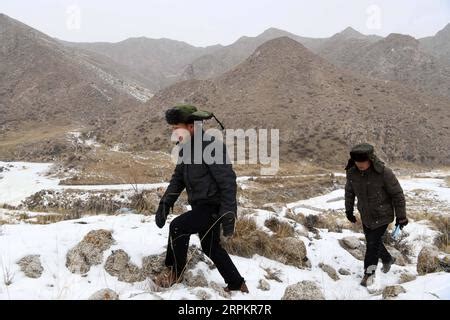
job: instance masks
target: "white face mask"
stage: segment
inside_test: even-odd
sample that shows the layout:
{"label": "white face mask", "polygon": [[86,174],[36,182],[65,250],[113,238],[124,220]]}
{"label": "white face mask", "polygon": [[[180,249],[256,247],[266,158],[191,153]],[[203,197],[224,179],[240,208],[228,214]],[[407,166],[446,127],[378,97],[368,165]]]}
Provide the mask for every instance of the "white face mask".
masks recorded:
{"label": "white face mask", "polygon": [[178,143],[176,144],[184,144],[190,141],[191,136],[189,131],[185,129],[181,128],[174,130],[172,133],[171,141],[176,142]]}

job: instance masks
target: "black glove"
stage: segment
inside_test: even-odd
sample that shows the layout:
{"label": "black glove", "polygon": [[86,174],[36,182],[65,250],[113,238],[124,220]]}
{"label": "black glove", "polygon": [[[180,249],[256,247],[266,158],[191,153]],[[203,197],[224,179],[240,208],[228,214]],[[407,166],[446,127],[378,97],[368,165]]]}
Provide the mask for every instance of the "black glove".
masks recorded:
{"label": "black glove", "polygon": [[353,213],[346,213],[346,216],[349,221],[353,223],[356,223],[357,221],[357,220]]}
{"label": "black glove", "polygon": [[230,237],[234,234],[235,226],[235,214],[233,213],[228,213],[222,218],[221,222],[222,226],[223,234],[224,237]]}
{"label": "black glove", "polygon": [[408,223],[409,222],[407,218],[406,217],[404,218],[396,218],[396,226],[399,225],[400,225],[400,229],[404,229],[402,228],[405,227]]}
{"label": "black glove", "polygon": [[163,202],[161,203],[160,203],[157,211],[156,214],[155,220],[156,224],[159,228],[163,228],[165,224],[167,217],[170,211],[170,206],[169,206]]}

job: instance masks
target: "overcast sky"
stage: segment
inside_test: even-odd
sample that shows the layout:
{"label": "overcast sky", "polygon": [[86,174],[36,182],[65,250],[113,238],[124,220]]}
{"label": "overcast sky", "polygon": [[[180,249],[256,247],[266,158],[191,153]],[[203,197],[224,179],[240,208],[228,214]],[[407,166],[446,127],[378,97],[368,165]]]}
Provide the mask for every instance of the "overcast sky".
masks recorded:
{"label": "overcast sky", "polygon": [[0,11],[54,37],[70,41],[88,42],[101,41],[116,42],[131,37],[167,38],[185,41],[193,45],[202,46],[220,43],[226,45],[235,41],[243,35],[255,36],[270,27],[276,27],[302,36],[319,37],[328,37],[350,26],[365,34],[376,34],[385,36],[392,32],[409,34],[417,38],[433,35],[450,22],[450,0],[379,0],[373,1],[359,0],[219,0],[78,0],[0,0]]}

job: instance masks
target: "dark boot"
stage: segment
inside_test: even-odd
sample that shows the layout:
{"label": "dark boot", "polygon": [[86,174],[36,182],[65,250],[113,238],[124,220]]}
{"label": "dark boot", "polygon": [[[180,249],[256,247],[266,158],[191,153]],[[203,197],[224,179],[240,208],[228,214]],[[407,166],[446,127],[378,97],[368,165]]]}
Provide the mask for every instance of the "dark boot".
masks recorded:
{"label": "dark boot", "polygon": [[360,284],[362,286],[366,287],[371,286],[374,282],[375,274],[364,274],[364,276]]}
{"label": "dark boot", "polygon": [[241,286],[239,287],[234,287],[226,286],[228,287],[224,288],[224,291],[230,293],[232,291],[240,291],[244,293],[249,293],[248,287],[247,286],[245,282],[242,282]]}
{"label": "dark boot", "polygon": [[396,260],[393,256],[390,261],[386,263],[383,262],[382,272],[384,273],[388,273],[390,270],[392,265],[395,263]]}

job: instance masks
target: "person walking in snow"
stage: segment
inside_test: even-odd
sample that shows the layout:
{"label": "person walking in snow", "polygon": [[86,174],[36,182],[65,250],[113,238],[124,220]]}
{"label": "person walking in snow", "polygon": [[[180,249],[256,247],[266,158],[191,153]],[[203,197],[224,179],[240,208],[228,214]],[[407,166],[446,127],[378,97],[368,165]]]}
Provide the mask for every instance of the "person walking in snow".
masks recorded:
{"label": "person walking in snow", "polygon": [[360,285],[367,286],[372,284],[375,276],[378,260],[381,259],[383,264],[382,271],[387,274],[395,260],[386,249],[383,243],[382,238],[386,231],[389,224],[394,221],[394,217],[396,217],[396,226],[399,224],[401,229],[409,223],[406,214],[404,193],[396,177],[390,168],[386,167],[384,163],[376,156],[372,145],[365,143],[354,146],[350,153],[350,158],[346,167],[345,204],[346,215],[348,220],[353,223],[357,222],[354,212],[354,208],[355,196],[358,200],[357,207],[361,217],[367,247],[364,262],[364,275]]}
{"label": "person walking in snow", "polygon": [[[176,283],[181,282],[185,270],[190,237],[193,233],[199,235],[203,252],[213,261],[227,285],[225,291],[239,291],[249,293],[244,279],[240,274],[226,251],[221,245],[220,232],[222,225],[223,237],[231,237],[234,232],[237,209],[236,195],[237,191],[236,175],[228,159],[225,144],[220,141],[220,146],[223,150],[219,160],[209,164],[203,159],[205,148],[215,139],[206,135],[199,121],[214,117],[210,112],[198,111],[196,107],[188,105],[182,105],[167,110],[165,115],[167,123],[171,126],[181,148],[179,155],[183,160],[177,164],[167,189],[160,201],[155,218],[157,226],[161,228],[165,225],[166,219],[182,191],[186,189],[189,203],[192,209],[178,216],[170,223],[168,243],[165,262],[167,270],[156,277],[154,280],[157,285],[163,287],[169,287]],[[200,146],[194,142],[196,138],[201,138]],[[196,161],[195,155],[200,156],[200,161]]]}

